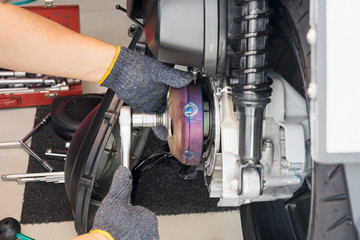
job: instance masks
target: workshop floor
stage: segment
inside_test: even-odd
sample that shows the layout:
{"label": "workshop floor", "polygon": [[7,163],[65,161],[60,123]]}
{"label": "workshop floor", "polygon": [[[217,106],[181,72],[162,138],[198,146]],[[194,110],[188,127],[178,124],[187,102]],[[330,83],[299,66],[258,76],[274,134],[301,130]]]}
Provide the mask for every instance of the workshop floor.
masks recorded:
{"label": "workshop floor", "polygon": [[[240,217],[238,212],[221,212],[223,213],[195,214],[171,216],[162,216],[158,217],[159,223],[159,228],[161,239],[170,239],[174,240],[181,239],[195,239],[199,240],[220,239],[232,240],[241,239],[241,230]],[[36,108],[23,108],[21,109],[4,109],[0,110],[0,141],[13,141],[20,140],[32,129]],[[25,185],[10,181],[5,182],[0,180],[0,190],[1,194],[0,203],[2,207],[0,209],[0,219],[11,216],[19,220],[21,215],[24,189]],[[73,222],[62,222],[58,223],[38,224],[30,224],[22,225],[22,233],[38,240],[45,239],[60,240],[73,238],[77,235],[74,229]],[[29,155],[21,149],[15,148],[0,149],[0,158],[1,164],[0,171],[0,175],[11,173],[26,173]]]}

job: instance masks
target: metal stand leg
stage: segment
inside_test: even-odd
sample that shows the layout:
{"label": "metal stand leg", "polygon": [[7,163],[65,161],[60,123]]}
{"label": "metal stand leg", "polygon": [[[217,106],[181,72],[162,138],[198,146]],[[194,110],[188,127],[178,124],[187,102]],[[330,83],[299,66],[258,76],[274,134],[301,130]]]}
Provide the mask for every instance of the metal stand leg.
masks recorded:
{"label": "metal stand leg", "polygon": [[52,172],[54,169],[47,161],[39,157],[25,142],[31,138],[35,133],[39,131],[39,129],[51,120],[51,114],[49,113],[42,119],[40,123],[33,128],[23,139],[19,141],[7,142],[0,142],[0,148],[16,147],[20,147],[24,149],[26,151],[42,165],[47,171]]}

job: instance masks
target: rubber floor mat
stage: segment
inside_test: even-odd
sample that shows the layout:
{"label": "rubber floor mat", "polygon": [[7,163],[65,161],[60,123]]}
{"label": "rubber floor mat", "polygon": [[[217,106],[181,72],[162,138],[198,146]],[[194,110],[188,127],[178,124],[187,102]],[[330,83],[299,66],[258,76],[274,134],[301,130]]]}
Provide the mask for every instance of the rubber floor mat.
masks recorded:
{"label": "rubber floor mat", "polygon": [[[43,223],[52,222],[71,221],[73,218],[70,205],[67,198],[64,184],[59,184],[39,182],[34,182],[32,183],[26,183],[24,195],[24,199],[21,218],[21,223]],[[42,158],[47,160],[55,169],[55,171],[63,171],[65,160],[45,159],[45,152],[47,148],[51,148],[54,150],[65,150],[65,143],[66,141],[56,135],[52,128],[52,121],[44,125],[31,139],[31,148]],[[29,155],[29,162],[27,172],[29,173],[46,172],[46,170],[33,158]],[[39,106],[37,109],[34,124],[35,127],[50,111],[50,106]]]}

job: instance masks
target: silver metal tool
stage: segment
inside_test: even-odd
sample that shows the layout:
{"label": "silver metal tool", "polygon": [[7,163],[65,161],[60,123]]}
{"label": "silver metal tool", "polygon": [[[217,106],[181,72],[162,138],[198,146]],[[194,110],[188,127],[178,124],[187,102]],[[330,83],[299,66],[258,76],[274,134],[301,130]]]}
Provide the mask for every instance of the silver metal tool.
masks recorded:
{"label": "silver metal tool", "polygon": [[15,174],[11,174],[3,175],[1,176],[2,180],[9,181],[16,181],[19,183],[33,182],[37,182],[42,181],[40,182],[59,183],[64,183],[64,172],[52,172],[50,173],[46,172],[44,173],[35,173]]}
{"label": "silver metal tool", "polygon": [[19,84],[26,85],[34,85],[38,84],[46,86],[49,86],[56,85],[56,80],[54,79],[36,78],[18,78],[14,79],[12,78],[9,78],[5,79],[0,79],[0,86],[15,85],[21,85]]}
{"label": "silver metal tool", "polygon": [[60,158],[64,160],[65,162],[66,158],[66,154],[65,151],[62,151],[58,150],[54,152],[51,148],[48,148],[45,153],[45,156],[54,157]]}
{"label": "silver metal tool", "polygon": [[14,93],[18,94],[23,93],[29,93],[42,92],[46,92],[63,91],[67,91],[69,90],[69,86],[65,85],[66,86],[57,86],[41,88],[3,88],[1,89],[0,87],[0,94],[10,94]]}
{"label": "silver metal tool", "polygon": [[44,172],[42,173],[28,173],[10,174],[5,174],[1,176],[2,180],[16,180],[22,178],[27,178],[44,177],[48,177],[50,176],[55,177],[64,176],[64,172]]}
{"label": "silver metal tool", "polygon": [[0,148],[16,147],[20,147],[24,149],[26,151],[42,165],[47,171],[52,172],[54,169],[48,162],[37,155],[26,143],[31,137],[33,135],[43,126],[51,119],[51,114],[49,113],[42,119],[40,123],[33,128],[23,139],[19,141],[5,142],[0,142]]}
{"label": "silver metal tool", "polygon": [[120,125],[120,133],[122,150],[122,154],[123,166],[127,168],[130,168],[130,159],[131,139],[131,109],[129,106],[125,106],[121,108],[120,113],[119,121]]}
{"label": "silver metal tool", "polygon": [[35,182],[39,182],[56,183],[54,184],[61,183],[65,183],[64,178],[54,178],[44,177],[41,177],[37,178],[27,178],[17,179],[18,184],[19,183]]}
{"label": "silver metal tool", "polygon": [[26,73],[25,72],[11,71],[0,71],[0,77],[26,77]]}

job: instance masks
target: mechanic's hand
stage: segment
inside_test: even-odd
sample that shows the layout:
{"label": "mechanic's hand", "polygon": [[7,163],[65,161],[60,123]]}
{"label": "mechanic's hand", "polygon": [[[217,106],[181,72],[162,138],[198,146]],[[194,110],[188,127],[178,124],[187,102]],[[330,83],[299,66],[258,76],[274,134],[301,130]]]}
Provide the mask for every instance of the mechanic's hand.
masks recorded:
{"label": "mechanic's hand", "polygon": [[152,112],[165,112],[166,98],[169,85],[176,88],[180,88],[186,86],[193,80],[193,76],[189,73],[181,71],[171,68],[164,64],[150,57],[136,53],[122,46],[120,53],[110,73],[101,84],[101,85],[112,89],[126,103],[138,111],[147,113]]}
{"label": "mechanic's hand", "polygon": [[111,234],[114,239],[117,240],[129,239],[136,240],[144,239],[148,240],[159,239],[158,230],[158,224],[156,216],[146,208],[131,205],[130,201],[130,197],[132,189],[132,178],[131,173],[126,167],[121,167],[115,172],[112,184],[108,193],[102,202],[97,212],[94,220],[93,229],[98,229],[103,230]]}

